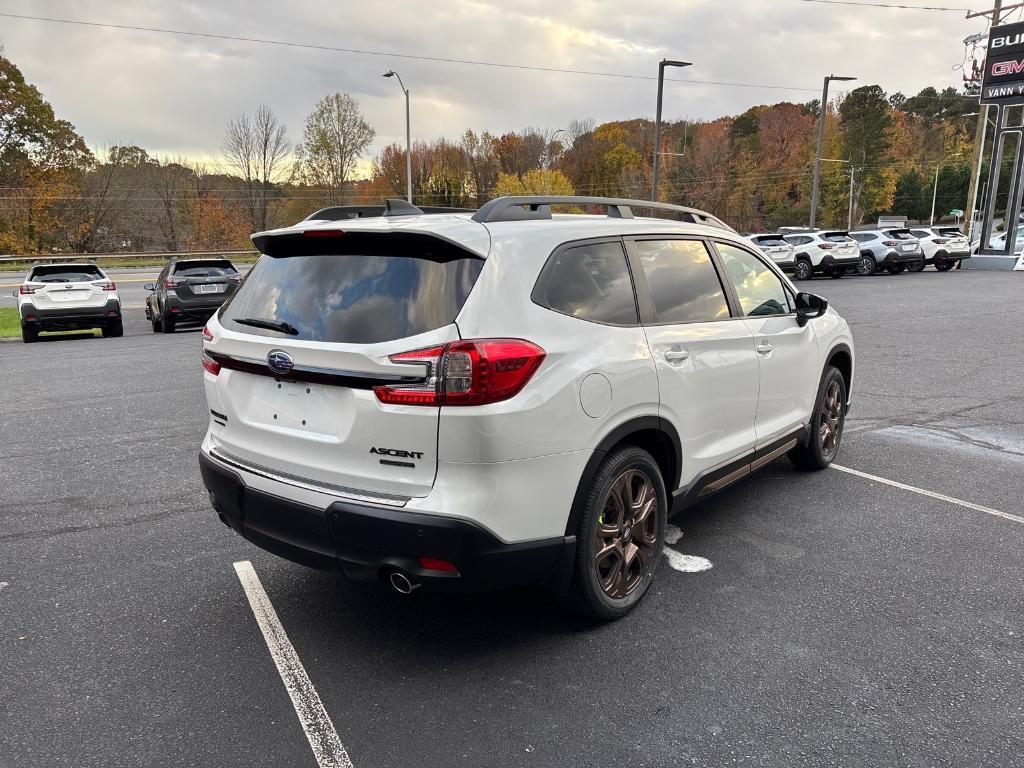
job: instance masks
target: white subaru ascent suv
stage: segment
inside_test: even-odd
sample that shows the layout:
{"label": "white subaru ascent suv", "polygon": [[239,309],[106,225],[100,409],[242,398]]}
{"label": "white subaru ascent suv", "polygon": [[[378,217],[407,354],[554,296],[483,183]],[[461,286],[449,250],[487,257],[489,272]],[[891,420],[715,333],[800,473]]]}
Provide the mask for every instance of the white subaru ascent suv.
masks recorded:
{"label": "white subaru ascent suv", "polygon": [[[821,297],[799,292],[765,255],[710,214],[682,207],[606,198],[508,197],[492,200],[474,213],[426,214],[402,201],[388,201],[382,215],[313,219],[251,238],[263,255],[239,290],[204,330],[203,366],[210,425],[199,455],[204,482],[220,519],[254,544],[295,562],[341,570],[352,579],[383,582],[400,591],[546,584],[595,618],[623,616],[641,600],[660,565],[669,517],[785,454],[805,470],[827,467],[839,450],[854,372],[853,343],[848,325]],[[552,215],[552,205],[605,207],[608,215]],[[634,217],[633,208],[658,209],[680,220]]]}

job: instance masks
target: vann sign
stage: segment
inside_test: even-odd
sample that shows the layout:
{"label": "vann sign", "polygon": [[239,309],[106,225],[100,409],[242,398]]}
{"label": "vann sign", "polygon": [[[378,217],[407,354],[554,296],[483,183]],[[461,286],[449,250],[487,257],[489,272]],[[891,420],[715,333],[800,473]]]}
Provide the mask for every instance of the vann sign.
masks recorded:
{"label": "vann sign", "polygon": [[981,102],[1011,104],[1024,103],[1024,22],[995,27],[990,32],[987,57],[982,85]]}

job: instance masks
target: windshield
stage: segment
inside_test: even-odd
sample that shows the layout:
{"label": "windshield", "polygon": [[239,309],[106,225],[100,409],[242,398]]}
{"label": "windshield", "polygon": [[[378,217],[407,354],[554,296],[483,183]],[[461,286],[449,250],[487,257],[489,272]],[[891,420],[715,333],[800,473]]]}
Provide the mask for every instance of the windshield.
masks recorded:
{"label": "windshield", "polygon": [[226,327],[246,333],[281,338],[285,332],[294,339],[338,343],[370,344],[413,336],[451,324],[464,304],[485,262],[474,257],[439,260],[408,255],[335,255],[263,256],[233,299],[226,306],[220,318]]}
{"label": "windshield", "polygon": [[179,263],[173,271],[174,275],[184,277],[215,277],[233,275],[237,274],[237,270],[230,262],[222,260],[214,261],[192,261]]}
{"label": "windshield", "polygon": [[105,279],[97,267],[90,265],[56,265],[50,266],[34,267],[27,279],[33,282],[53,283],[76,282],[85,282]]}

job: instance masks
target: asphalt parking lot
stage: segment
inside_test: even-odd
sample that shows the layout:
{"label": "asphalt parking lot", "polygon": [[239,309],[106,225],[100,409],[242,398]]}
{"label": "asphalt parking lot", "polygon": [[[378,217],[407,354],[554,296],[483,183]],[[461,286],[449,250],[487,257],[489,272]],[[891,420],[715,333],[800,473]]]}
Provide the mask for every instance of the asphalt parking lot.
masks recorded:
{"label": "asphalt parking lot", "polygon": [[843,469],[801,474],[783,460],[682,515],[676,552],[708,559],[714,567],[694,574],[663,567],[643,605],[621,622],[597,627],[567,615],[553,598],[531,591],[454,598],[400,597],[280,560],[248,544],[216,520],[200,482],[196,454],[207,423],[200,376],[198,329],[152,335],[140,309],[127,311],[124,339],[62,338],[38,345],[0,342],[0,766],[317,766],[316,760],[232,564],[250,560],[354,766],[998,766],[1020,765],[1024,751],[1024,379],[1024,274],[963,271],[814,281],[800,287],[825,295],[853,326],[858,354],[854,401],[838,462]]}

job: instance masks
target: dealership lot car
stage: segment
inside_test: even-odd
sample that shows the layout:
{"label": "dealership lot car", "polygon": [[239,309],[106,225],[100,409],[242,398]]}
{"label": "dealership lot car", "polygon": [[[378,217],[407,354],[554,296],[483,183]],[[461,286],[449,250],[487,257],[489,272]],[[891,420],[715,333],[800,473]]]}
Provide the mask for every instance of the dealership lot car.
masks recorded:
{"label": "dealership lot car", "polygon": [[955,267],[961,260],[970,258],[970,248],[967,236],[962,233],[958,227],[941,227],[917,228],[911,230],[911,234],[919,240],[924,256],[922,261],[908,265],[909,271],[919,271],[927,264],[934,265],[938,271],[947,271]]}
{"label": "dealership lot car", "polygon": [[792,272],[795,266],[795,249],[793,245],[785,240],[779,233],[773,234],[750,234],[747,239],[762,250],[778,267],[788,272]]}
{"label": "dealership lot car", "polygon": [[172,258],[160,273],[155,284],[146,284],[145,289],[151,292],[145,304],[146,315],[154,332],[173,333],[178,322],[204,322],[232,296],[243,279],[234,266],[228,259],[182,259]]}
{"label": "dealership lot car", "polygon": [[[470,215],[423,215],[403,202],[381,217],[338,222],[310,222],[252,236],[263,255],[237,296],[204,330],[204,378],[210,418],[201,453],[203,479],[222,521],[263,548],[302,563],[343,570],[353,579],[390,581],[395,590],[545,584],[572,596],[580,610],[603,619],[624,615],[644,596],[662,556],[668,516],[786,453],[802,468],[825,468],[838,451],[853,375],[853,349],[848,326],[821,298],[796,291],[780,271],[738,235],[701,212],[669,206],[690,222],[632,218],[631,200],[560,198],[499,198]],[[550,204],[605,205],[609,216],[551,216]]]}
{"label": "dealership lot car", "polygon": [[860,257],[857,263],[857,271],[860,275],[867,276],[873,275],[879,270],[885,270],[898,275],[911,266],[911,271],[920,271],[924,265],[925,257],[919,242],[908,229],[897,228],[852,232],[851,236],[856,240],[860,248]]}
{"label": "dealership lot car", "polygon": [[847,268],[857,264],[857,245],[845,231],[791,231],[783,230],[784,239],[795,247],[794,277],[798,280],[810,279],[815,274],[824,274],[836,278],[842,278]]}
{"label": "dealership lot car", "polygon": [[61,264],[32,265],[17,292],[23,342],[30,343],[37,341],[39,332],[95,329],[100,328],[105,337],[118,337],[123,335],[122,313],[116,285],[99,266],[92,263],[67,263]]}

